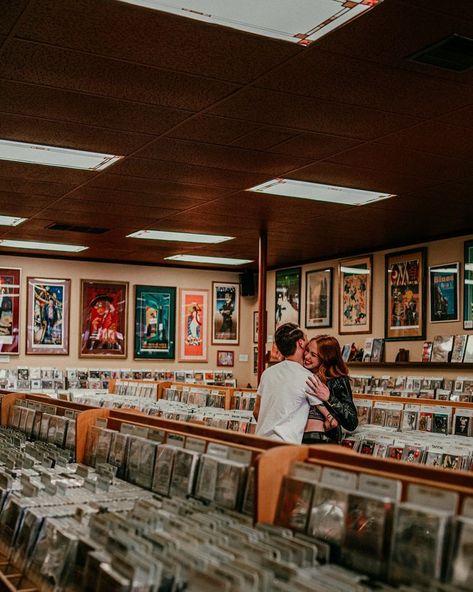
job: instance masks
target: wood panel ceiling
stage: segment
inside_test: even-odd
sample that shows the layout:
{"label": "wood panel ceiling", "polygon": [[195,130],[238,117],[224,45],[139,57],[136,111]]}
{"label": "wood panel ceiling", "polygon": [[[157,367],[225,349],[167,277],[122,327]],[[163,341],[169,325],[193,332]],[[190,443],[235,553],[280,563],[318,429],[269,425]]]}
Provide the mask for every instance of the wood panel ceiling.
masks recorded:
{"label": "wood panel ceiling", "polygon": [[[473,38],[473,5],[470,0],[386,0],[367,14],[306,48],[149,10],[113,0],[2,0],[0,7],[0,138],[122,154],[124,159],[101,173],[0,161],[0,214],[26,217],[30,220],[15,228],[0,227],[0,237],[89,245],[88,252],[71,257],[163,265],[164,256],[187,252],[257,259],[259,232],[268,231],[270,268],[471,232],[473,180],[473,70],[458,73],[410,61],[411,54],[454,33]],[[396,198],[359,208],[251,194],[244,189],[276,176],[397,193]],[[235,240],[216,246],[175,244],[126,239],[125,234],[144,228],[235,235]],[[54,222],[106,227],[108,233],[91,235],[47,229]]]}

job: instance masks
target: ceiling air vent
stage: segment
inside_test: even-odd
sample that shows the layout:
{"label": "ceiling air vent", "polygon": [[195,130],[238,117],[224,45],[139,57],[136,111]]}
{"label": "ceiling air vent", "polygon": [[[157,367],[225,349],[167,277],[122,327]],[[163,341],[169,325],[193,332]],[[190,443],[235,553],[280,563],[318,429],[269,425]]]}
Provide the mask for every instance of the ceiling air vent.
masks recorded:
{"label": "ceiling air vent", "polygon": [[54,223],[46,227],[50,230],[62,231],[82,233],[89,234],[102,234],[108,231],[108,228],[98,227],[94,227],[61,223]]}
{"label": "ceiling air vent", "polygon": [[427,47],[409,57],[413,61],[438,67],[458,72],[465,71],[473,66],[473,40],[469,38],[454,34],[433,45]]}

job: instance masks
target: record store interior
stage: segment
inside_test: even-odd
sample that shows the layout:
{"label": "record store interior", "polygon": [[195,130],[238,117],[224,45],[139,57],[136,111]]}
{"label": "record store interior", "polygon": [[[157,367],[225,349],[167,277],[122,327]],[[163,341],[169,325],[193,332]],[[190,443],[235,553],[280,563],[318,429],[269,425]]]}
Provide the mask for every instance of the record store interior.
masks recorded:
{"label": "record store interior", "polygon": [[473,2],[464,0],[0,0],[0,592],[473,592],[473,21]]}

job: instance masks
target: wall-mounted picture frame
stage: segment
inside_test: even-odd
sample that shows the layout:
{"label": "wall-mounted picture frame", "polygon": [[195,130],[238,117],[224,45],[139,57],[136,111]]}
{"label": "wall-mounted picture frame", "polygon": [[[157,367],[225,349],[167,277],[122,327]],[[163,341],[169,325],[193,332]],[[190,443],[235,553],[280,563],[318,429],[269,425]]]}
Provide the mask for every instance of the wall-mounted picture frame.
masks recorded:
{"label": "wall-mounted picture frame", "polygon": [[257,375],[256,374],[258,373],[258,348],[259,347],[255,346],[253,348],[253,374]]}
{"label": "wall-mounted picture frame", "polygon": [[218,282],[212,282],[212,344],[218,345],[222,344],[227,345],[239,345],[240,297],[240,283]]}
{"label": "wall-mounted picture frame", "polygon": [[135,318],[134,359],[175,359],[175,331],[176,309],[176,288],[155,286],[135,285]]}
{"label": "wall-mounted picture frame", "polygon": [[473,240],[465,241],[464,246],[464,274],[463,284],[464,306],[464,320],[463,325],[465,330],[473,330]]}
{"label": "wall-mounted picture frame", "polygon": [[385,290],[385,339],[390,341],[403,340],[425,340],[426,316],[426,269],[427,249],[423,247],[417,249],[390,253],[385,255],[385,271],[386,275]]}
{"label": "wall-mounted picture frame", "polygon": [[258,343],[258,311],[254,311],[253,314],[253,343],[256,344]]}
{"label": "wall-mounted picture frame", "polygon": [[190,289],[180,288],[179,293],[179,362],[207,362],[208,336],[208,320],[209,310],[208,305],[209,295],[209,291],[205,289]]}
{"label": "wall-mounted picture frame", "polygon": [[92,280],[81,279],[80,331],[79,358],[127,358],[128,290],[129,282],[123,282]]}
{"label": "wall-mounted picture frame", "polygon": [[301,283],[301,267],[281,270],[276,271],[275,278],[275,330],[280,326],[288,322],[300,324],[300,305]]}
{"label": "wall-mounted picture frame", "polygon": [[316,269],[306,272],[306,288],[305,297],[306,301],[305,314],[305,328],[328,328],[332,326],[332,306],[333,284],[333,268]]}
{"label": "wall-mounted picture frame", "polygon": [[20,306],[21,284],[21,268],[16,268],[0,267],[0,352],[11,355],[19,355],[20,329]]}
{"label": "wall-mounted picture frame", "polygon": [[71,284],[71,279],[47,279],[32,277],[27,278],[26,351],[26,355],[69,355],[70,288]]}
{"label": "wall-mounted picture frame", "polygon": [[373,274],[373,260],[372,255],[365,256],[342,261],[339,263],[339,334],[362,334],[371,333],[372,317],[372,296]]}
{"label": "wall-mounted picture frame", "polygon": [[233,367],[234,365],[234,351],[224,351],[218,350],[217,353],[217,366],[220,367]]}
{"label": "wall-mounted picture frame", "polygon": [[429,291],[430,313],[429,319],[431,323],[451,322],[459,320],[459,298],[460,264],[458,262],[429,266]]}

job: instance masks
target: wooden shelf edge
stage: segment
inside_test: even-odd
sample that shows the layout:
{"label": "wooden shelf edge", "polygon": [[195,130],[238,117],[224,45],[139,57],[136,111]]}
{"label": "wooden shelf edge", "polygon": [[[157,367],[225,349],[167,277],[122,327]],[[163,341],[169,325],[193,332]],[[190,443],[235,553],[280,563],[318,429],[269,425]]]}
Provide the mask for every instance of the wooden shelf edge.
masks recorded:
{"label": "wooden shelf edge", "polygon": [[458,369],[468,369],[473,371],[473,363],[453,363],[449,362],[447,363],[429,362],[414,361],[410,362],[347,362],[349,368],[360,368],[364,367],[369,368],[417,368],[440,369],[447,369],[451,370]]}

